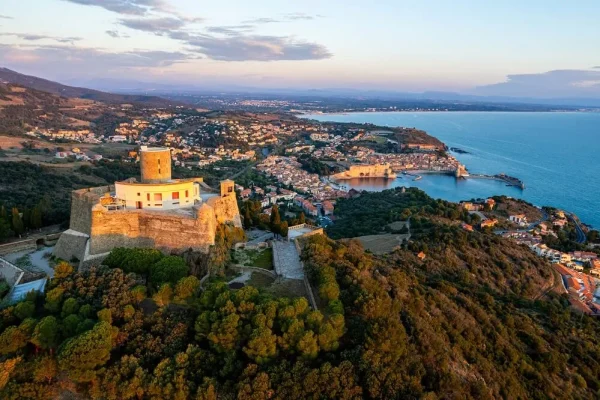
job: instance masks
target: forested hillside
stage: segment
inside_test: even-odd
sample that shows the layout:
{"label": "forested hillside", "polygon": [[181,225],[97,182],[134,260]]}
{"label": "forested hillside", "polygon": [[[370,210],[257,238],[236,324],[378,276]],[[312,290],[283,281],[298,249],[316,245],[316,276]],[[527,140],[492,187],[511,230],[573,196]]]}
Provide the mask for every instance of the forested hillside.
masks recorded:
{"label": "forested hillside", "polygon": [[77,274],[66,264],[60,264],[44,296],[29,295],[27,300],[0,311],[0,398],[12,399],[80,396],[99,399],[325,399],[397,398],[420,399],[545,399],[594,398],[600,396],[600,324],[597,319],[575,313],[566,299],[551,291],[558,284],[548,263],[527,250],[489,233],[463,231],[448,204],[435,205],[419,193],[397,193],[406,197],[411,220],[417,228],[411,242],[387,255],[374,256],[365,252],[357,240],[333,240],[322,235],[310,236],[303,244],[302,259],[321,308],[312,311],[306,299],[275,298],[250,286],[234,291],[221,282],[201,287],[195,273],[178,257],[161,255],[158,251],[117,249],[105,261],[108,266]]}

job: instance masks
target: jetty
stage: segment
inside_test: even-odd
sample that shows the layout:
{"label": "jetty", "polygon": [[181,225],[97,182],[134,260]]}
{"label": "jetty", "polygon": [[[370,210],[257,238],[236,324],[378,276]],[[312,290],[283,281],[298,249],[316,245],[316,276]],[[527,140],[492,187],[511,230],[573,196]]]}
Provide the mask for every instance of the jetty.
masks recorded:
{"label": "jetty", "polygon": [[525,189],[525,185],[523,181],[515,177],[510,176],[503,173],[499,174],[492,175],[480,174],[471,174],[462,176],[462,178],[468,178],[489,179],[496,180],[505,182],[509,186],[518,187],[516,188]]}

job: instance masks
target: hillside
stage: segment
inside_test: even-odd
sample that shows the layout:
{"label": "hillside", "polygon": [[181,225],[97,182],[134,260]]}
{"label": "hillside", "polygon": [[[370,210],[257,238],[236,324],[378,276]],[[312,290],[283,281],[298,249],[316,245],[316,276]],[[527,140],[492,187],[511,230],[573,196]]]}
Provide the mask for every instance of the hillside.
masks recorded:
{"label": "hillside", "polygon": [[[410,198],[412,219],[422,219],[418,224],[425,227],[409,245],[385,256],[369,255],[356,240],[332,240],[320,234],[304,239],[302,257],[322,308],[311,310],[306,299],[275,298],[250,286],[232,291],[223,283],[212,283],[203,289],[178,256],[163,256],[156,250],[118,249],[109,256],[106,267],[78,273],[65,264],[59,265],[44,297],[30,294],[25,301],[0,311],[0,369],[5,373],[0,385],[0,397],[8,399],[56,397],[60,398],[261,399],[563,399],[596,398],[600,389],[600,321],[573,313],[566,300],[550,292],[536,295],[553,281],[550,267],[544,260],[513,248],[510,243],[491,234],[458,231],[452,215],[444,216],[425,199]],[[423,260],[415,255],[422,251],[427,255]]]}
{"label": "hillside", "polygon": [[9,69],[0,67],[0,82],[9,83],[37,90],[68,98],[75,98],[92,100],[111,104],[132,103],[137,103],[155,107],[169,107],[182,104],[178,102],[165,99],[155,96],[133,95],[113,94],[91,89],[70,86],[29,75],[25,75]]}

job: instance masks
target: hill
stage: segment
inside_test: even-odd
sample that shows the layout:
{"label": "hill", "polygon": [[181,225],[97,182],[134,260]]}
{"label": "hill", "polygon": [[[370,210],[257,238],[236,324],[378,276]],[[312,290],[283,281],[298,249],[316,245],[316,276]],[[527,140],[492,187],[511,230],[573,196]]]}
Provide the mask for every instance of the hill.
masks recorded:
{"label": "hill", "polygon": [[410,243],[383,257],[366,253],[358,241],[345,239],[335,241],[318,234],[304,240],[302,254],[306,271],[318,297],[319,310],[311,310],[306,299],[275,298],[250,286],[231,291],[225,283],[212,283],[201,289],[197,276],[184,277],[188,270],[177,256],[162,256],[157,250],[119,249],[110,254],[105,267],[77,273],[68,265],[59,265],[44,297],[30,294],[24,302],[0,310],[0,368],[5,374],[0,383],[0,397],[8,399],[43,398],[280,399],[548,399],[597,398],[600,390],[600,321],[572,312],[566,299],[544,289],[555,283],[549,263],[490,233],[460,231],[450,204],[438,204],[418,193],[388,192],[397,197],[404,197],[412,222],[421,228]]}
{"label": "hill", "polygon": [[156,96],[113,94],[91,89],[70,86],[33,76],[22,74],[9,69],[0,67],[0,82],[8,83],[68,98],[75,98],[91,100],[112,104],[131,103],[143,104],[147,106],[160,107],[169,107],[182,104],[178,102],[161,98]]}

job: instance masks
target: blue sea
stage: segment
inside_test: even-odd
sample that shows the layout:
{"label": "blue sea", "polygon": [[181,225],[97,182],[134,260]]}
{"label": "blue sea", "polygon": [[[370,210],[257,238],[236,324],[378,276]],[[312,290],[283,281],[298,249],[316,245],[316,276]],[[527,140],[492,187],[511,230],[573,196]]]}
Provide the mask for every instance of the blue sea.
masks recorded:
{"label": "blue sea", "polygon": [[362,113],[304,115],[303,117],[324,121],[371,123],[379,125],[413,127],[421,129],[438,138],[450,147],[456,147],[469,152],[469,154],[451,153],[464,164],[471,173],[495,174],[504,173],[522,179],[527,189],[521,190],[496,181],[479,179],[457,180],[450,176],[424,175],[418,182],[405,175],[393,181],[350,181],[350,187],[368,190],[378,190],[399,186],[417,186],[433,197],[456,201],[502,194],[524,199],[536,205],[546,205],[560,208],[576,213],[584,223],[600,228],[600,113],[575,113],[457,112],[366,112]]}

